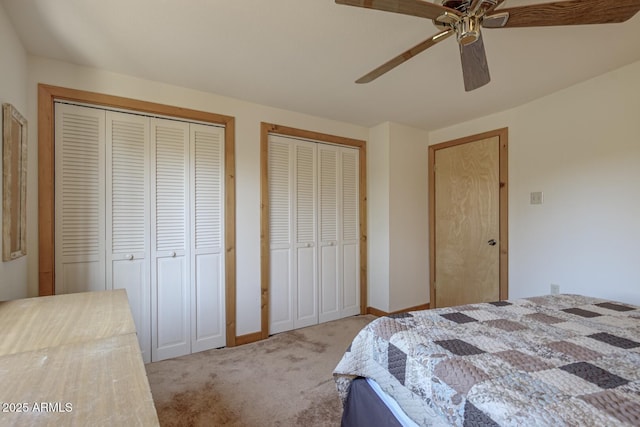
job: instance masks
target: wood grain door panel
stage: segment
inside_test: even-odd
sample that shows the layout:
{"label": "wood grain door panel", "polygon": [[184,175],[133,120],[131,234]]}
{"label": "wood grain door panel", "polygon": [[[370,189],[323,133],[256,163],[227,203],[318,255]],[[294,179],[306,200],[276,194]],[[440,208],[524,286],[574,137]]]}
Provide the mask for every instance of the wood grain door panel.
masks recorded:
{"label": "wood grain door panel", "polygon": [[443,307],[473,303],[495,301],[506,298],[507,274],[507,242],[506,129],[496,131],[444,143],[430,147],[430,229],[431,307]]}

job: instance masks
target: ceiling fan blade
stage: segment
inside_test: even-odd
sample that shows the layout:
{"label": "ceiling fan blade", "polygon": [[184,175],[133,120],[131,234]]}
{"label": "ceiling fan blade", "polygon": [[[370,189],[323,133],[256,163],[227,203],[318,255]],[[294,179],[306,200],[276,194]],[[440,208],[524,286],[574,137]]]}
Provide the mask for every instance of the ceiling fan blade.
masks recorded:
{"label": "ceiling fan blade", "polygon": [[483,86],[490,82],[490,77],[485,50],[481,33],[479,37],[475,42],[466,45],[459,43],[465,90],[468,92]]}
{"label": "ceiling fan blade", "polygon": [[335,0],[336,4],[341,4],[391,12],[431,19],[435,19],[445,14],[455,15],[459,17],[463,15],[456,10],[439,5],[423,0]]}
{"label": "ceiling fan blade", "polygon": [[439,33],[428,39],[420,43],[408,50],[390,60],[357,80],[355,82],[361,84],[364,83],[368,83],[384,74],[432,46],[454,34],[455,32],[452,28]]}
{"label": "ceiling fan blade", "polygon": [[485,16],[487,23],[492,22],[491,16],[509,14],[505,24],[497,26],[492,24],[484,26],[495,28],[549,26],[618,23],[626,21],[635,15],[640,9],[640,0],[571,0],[501,9]]}

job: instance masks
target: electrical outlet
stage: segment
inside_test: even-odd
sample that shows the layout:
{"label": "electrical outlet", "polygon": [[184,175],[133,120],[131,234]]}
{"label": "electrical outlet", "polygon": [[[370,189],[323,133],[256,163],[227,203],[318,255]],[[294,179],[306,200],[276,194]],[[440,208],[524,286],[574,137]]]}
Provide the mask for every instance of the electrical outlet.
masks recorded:
{"label": "electrical outlet", "polygon": [[551,284],[550,287],[550,292],[552,295],[556,295],[560,293],[560,285],[556,284]]}

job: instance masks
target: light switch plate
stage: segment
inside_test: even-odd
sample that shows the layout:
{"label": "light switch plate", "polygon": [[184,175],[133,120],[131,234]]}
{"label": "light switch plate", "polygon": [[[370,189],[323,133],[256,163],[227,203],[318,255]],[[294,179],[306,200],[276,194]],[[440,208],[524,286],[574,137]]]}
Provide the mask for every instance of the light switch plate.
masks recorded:
{"label": "light switch plate", "polygon": [[533,205],[539,205],[543,204],[543,192],[539,191],[537,192],[531,192],[530,195],[530,204]]}

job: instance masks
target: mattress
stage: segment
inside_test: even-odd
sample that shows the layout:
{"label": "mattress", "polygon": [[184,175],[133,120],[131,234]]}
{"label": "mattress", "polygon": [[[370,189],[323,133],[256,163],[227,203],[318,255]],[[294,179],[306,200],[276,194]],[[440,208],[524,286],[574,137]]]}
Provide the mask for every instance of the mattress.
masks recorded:
{"label": "mattress", "polygon": [[576,295],[555,295],[414,312],[379,318],[365,327],[356,337],[335,370],[334,375],[340,396],[346,402],[352,381],[358,377],[371,378],[417,425],[569,425],[640,426],[640,308],[629,304]]}

